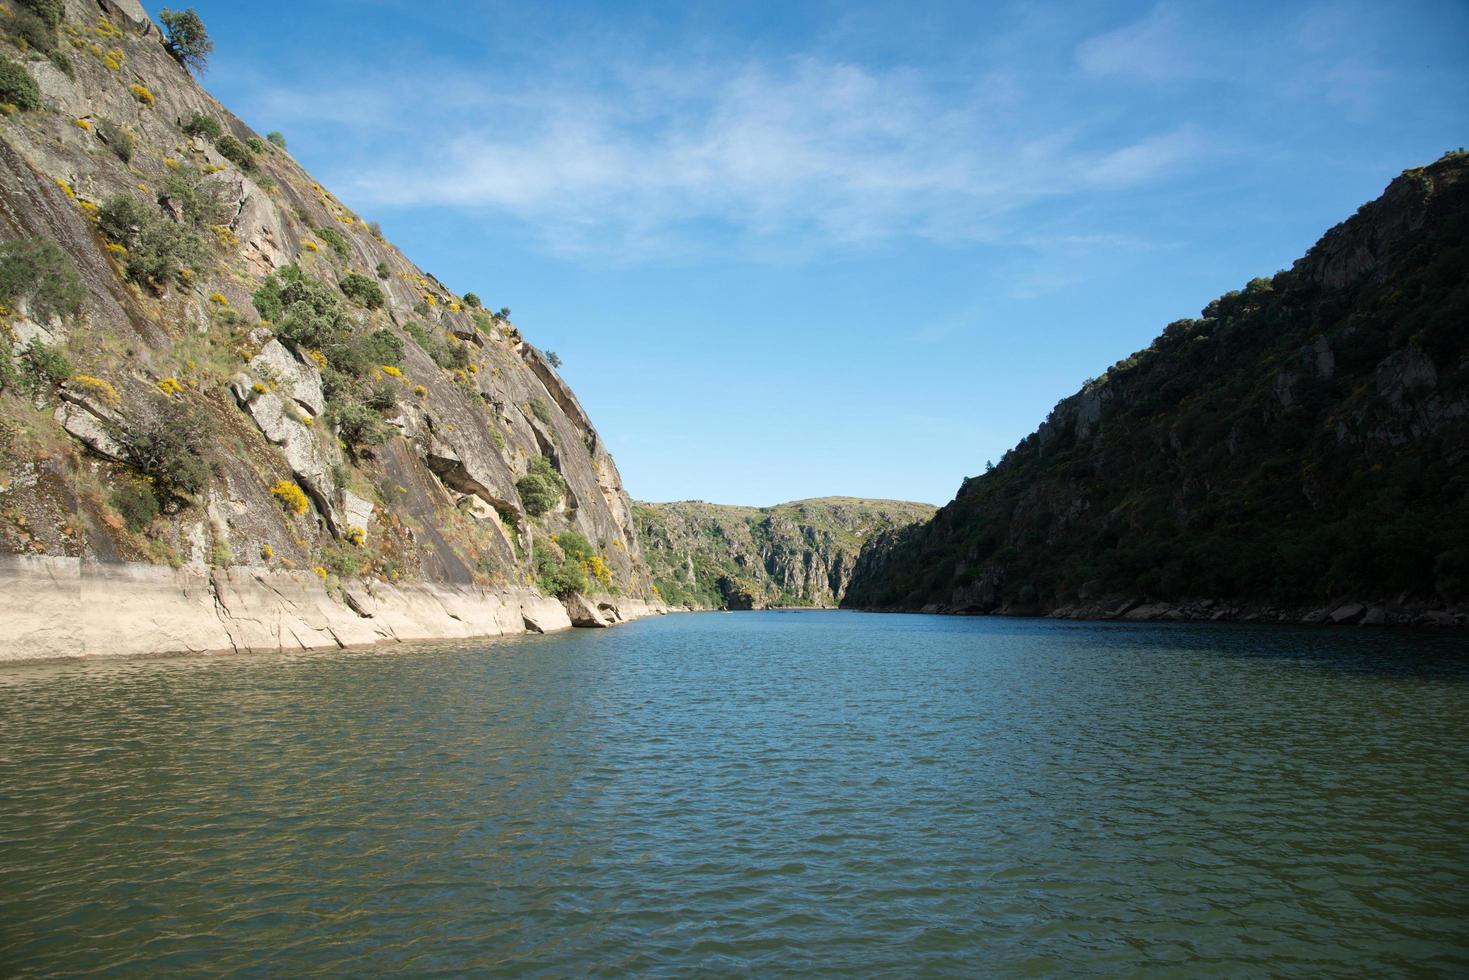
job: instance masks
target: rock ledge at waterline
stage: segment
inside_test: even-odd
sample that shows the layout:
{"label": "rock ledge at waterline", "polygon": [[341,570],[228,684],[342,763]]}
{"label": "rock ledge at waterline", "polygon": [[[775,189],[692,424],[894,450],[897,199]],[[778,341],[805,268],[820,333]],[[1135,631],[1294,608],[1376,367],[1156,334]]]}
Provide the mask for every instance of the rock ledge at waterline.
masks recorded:
{"label": "rock ledge at waterline", "polygon": [[[488,589],[475,586],[421,582],[392,585],[380,582],[350,582],[333,595],[314,573],[236,566],[224,569],[173,568],[137,563],[100,563],[65,557],[0,556],[0,661],[191,652],[263,652],[372,645],[387,642],[477,638],[571,629],[573,622],[562,602],[522,588]],[[598,598],[587,603],[601,621],[585,625],[612,625],[665,611],[640,599]]]}

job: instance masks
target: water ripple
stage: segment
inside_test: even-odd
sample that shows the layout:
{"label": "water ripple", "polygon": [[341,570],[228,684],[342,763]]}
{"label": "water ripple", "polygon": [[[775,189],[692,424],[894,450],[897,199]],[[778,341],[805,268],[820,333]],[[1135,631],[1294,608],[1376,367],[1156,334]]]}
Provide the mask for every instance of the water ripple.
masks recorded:
{"label": "water ripple", "polygon": [[869,975],[1394,975],[1469,973],[1469,650],[1449,634],[975,620],[823,613],[672,617],[609,631],[382,652],[144,660],[5,668],[0,675],[0,973],[26,975],[96,973],[397,973]]}

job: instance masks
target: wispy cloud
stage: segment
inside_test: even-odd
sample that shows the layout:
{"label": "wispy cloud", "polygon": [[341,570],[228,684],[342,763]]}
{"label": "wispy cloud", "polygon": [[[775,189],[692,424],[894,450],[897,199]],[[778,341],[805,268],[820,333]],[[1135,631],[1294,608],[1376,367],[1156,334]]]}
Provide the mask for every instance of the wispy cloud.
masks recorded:
{"label": "wispy cloud", "polygon": [[361,207],[445,205],[480,208],[524,221],[560,251],[601,250],[640,253],[679,251],[712,238],[790,250],[809,244],[846,246],[905,236],[937,240],[996,240],[1012,232],[1012,217],[1034,203],[1089,192],[1125,189],[1156,180],[1186,165],[1206,147],[1203,132],[1188,124],[1128,138],[1074,124],[1062,129],[1043,118],[1027,118],[1022,82],[1009,73],[988,72],[955,89],[903,68],[878,69],[814,56],[775,61],[615,67],[594,79],[556,78],[509,86],[450,70],[417,73],[433,85],[387,71],[374,82],[265,93],[262,106],[274,120],[293,116],[347,126],[373,145],[369,159],[351,160],[351,173],[334,180]]}
{"label": "wispy cloud", "polygon": [[1171,8],[1160,5],[1139,21],[1087,39],[1077,47],[1077,60],[1083,70],[1094,76],[1126,76],[1151,81],[1162,81],[1198,75],[1201,60],[1190,56],[1183,19]]}

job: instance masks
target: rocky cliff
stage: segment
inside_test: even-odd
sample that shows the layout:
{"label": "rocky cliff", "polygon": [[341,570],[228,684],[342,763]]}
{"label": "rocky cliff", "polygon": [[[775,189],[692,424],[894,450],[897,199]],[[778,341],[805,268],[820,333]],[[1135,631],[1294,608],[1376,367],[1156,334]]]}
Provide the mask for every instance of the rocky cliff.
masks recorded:
{"label": "rocky cliff", "polygon": [[765,508],[718,505],[697,501],[634,504],[635,519],[656,587],[664,600],[675,606],[697,609],[752,609],[779,606],[837,606],[844,597],[864,541],[878,532],[907,526],[932,516],[933,506],[907,502],[833,497],[798,501]]}
{"label": "rocky cliff", "polygon": [[[299,597],[302,578],[350,618],[372,620],[374,603],[402,595],[472,594],[510,610],[492,631],[612,622],[654,598],[628,499],[613,461],[572,391],[503,311],[493,314],[421,270],[298,165],[277,133],[266,140],[204,92],[135,0],[32,0],[0,9],[0,496],[0,552],[20,556],[1,565],[0,602],[34,604],[61,566],[78,581],[116,582],[111,566],[160,566],[211,592],[218,617],[239,582],[284,582]],[[273,635],[244,645],[310,645],[284,626],[294,599],[259,612],[276,623]],[[562,593],[566,612],[548,618],[540,592]],[[347,642],[325,625],[314,639]],[[432,616],[464,623],[438,603]]]}
{"label": "rocky cliff", "polygon": [[1212,301],[1200,317],[1171,323],[1149,347],[1119,362],[1061,404],[990,472],[965,480],[956,498],[924,525],[879,535],[867,546],[846,599],[848,605],[958,612],[1188,618],[1277,618],[1342,621],[1469,621],[1469,318],[1469,158],[1462,150],[1394,179],[1381,197],[1329,232],[1293,267]]}

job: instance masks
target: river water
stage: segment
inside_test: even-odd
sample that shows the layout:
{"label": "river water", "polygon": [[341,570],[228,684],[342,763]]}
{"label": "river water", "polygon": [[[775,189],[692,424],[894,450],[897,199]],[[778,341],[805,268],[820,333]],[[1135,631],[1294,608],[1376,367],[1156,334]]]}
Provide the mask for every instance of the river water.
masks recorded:
{"label": "river water", "polygon": [[677,615],[602,631],[362,652],[172,658],[11,667],[0,670],[0,973],[411,973],[872,975],[1389,975],[1469,973],[1469,650],[1462,634],[1178,624],[1105,624],[820,612]]}

